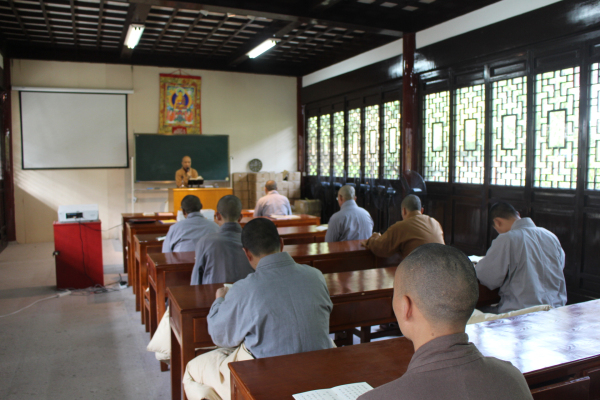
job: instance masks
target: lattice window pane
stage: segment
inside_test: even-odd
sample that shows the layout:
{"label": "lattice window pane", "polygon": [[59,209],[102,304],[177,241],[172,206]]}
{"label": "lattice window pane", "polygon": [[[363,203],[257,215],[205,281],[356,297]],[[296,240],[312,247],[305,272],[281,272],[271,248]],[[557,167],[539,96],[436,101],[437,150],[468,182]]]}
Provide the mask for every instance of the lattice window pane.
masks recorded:
{"label": "lattice window pane", "polygon": [[484,176],[484,157],[485,137],[484,133],[485,115],[485,89],[484,85],[478,85],[467,87],[456,90],[455,131],[455,181],[461,183],[482,184]]}
{"label": "lattice window pane", "polygon": [[400,102],[398,101],[384,103],[384,138],[385,142],[384,157],[384,179],[399,179],[400,167],[401,142],[400,123],[401,114],[400,111]]}
{"label": "lattice window pane", "polygon": [[594,190],[600,190],[600,67],[599,62],[592,65],[590,84],[591,82],[590,92],[591,96],[590,101],[590,118],[588,162],[588,178],[587,189]]}
{"label": "lattice window pane", "polygon": [[379,178],[379,152],[380,148],[379,143],[379,126],[380,122],[379,111],[379,105],[365,107],[365,179],[371,178],[375,179]]}
{"label": "lattice window pane", "polygon": [[307,171],[309,176],[316,176],[318,171],[318,157],[317,144],[318,136],[317,138],[318,128],[318,117],[315,116],[308,119],[307,140],[307,148],[306,152],[307,156]]}
{"label": "lattice window pane", "polygon": [[319,123],[320,135],[320,175],[327,178],[330,174],[330,151],[331,129],[331,114],[321,115]]}
{"label": "lattice window pane", "polygon": [[491,142],[491,184],[513,186],[524,186],[526,174],[527,106],[527,77],[521,77],[512,79],[494,82],[492,92],[492,109],[493,107]]}
{"label": "lattice window pane", "polygon": [[333,130],[334,146],[333,153],[334,173],[335,177],[344,177],[345,168],[344,159],[345,152],[344,137],[344,127],[345,123],[344,118],[344,110],[333,114]]}
{"label": "lattice window pane", "polygon": [[435,93],[425,96],[424,113],[424,125],[425,127],[423,149],[424,149],[423,160],[424,179],[427,181],[448,182],[449,162],[449,138],[450,116],[450,91],[443,92]]}
{"label": "lattice window pane", "polygon": [[347,145],[348,157],[348,178],[360,178],[361,164],[360,160],[361,150],[361,110],[359,108],[348,111],[348,141]]}
{"label": "lattice window pane", "polygon": [[535,151],[534,186],[544,188],[576,189],[577,180],[578,139],[579,133],[578,121],[579,117],[579,67],[575,67],[536,75],[535,141]]}

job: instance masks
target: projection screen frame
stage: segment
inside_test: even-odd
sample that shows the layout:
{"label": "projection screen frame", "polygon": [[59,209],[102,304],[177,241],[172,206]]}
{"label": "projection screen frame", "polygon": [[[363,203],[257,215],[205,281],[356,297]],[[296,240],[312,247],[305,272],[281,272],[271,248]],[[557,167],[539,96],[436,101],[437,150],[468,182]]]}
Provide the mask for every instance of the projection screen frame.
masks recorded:
{"label": "projection screen frame", "polygon": [[[21,166],[22,170],[68,170],[91,169],[129,169],[130,165],[129,146],[129,135],[128,104],[129,98],[128,94],[132,93],[132,91],[114,90],[116,91],[86,89],[82,90],[72,89],[73,90],[59,88],[54,91],[49,88],[39,88],[39,91],[34,88],[29,88],[19,87],[19,107],[21,146]],[[70,167],[25,167],[23,120],[22,93],[24,92],[49,93],[87,94],[106,95],[124,95],[125,99],[125,152],[126,162],[124,166],[98,166],[86,167],[82,166]],[[17,88],[13,88],[15,91]]]}

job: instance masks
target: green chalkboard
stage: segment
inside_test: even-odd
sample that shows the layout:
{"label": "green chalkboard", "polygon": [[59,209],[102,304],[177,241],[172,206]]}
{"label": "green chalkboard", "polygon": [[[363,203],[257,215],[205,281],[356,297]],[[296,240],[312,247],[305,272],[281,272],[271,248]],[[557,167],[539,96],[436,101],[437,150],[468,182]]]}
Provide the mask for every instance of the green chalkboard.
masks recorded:
{"label": "green chalkboard", "polygon": [[136,171],[135,178],[137,182],[150,181],[175,181],[175,171],[181,168],[181,159],[188,154],[192,159],[192,167],[206,180],[229,180],[229,136],[225,135],[170,135],[148,134],[135,134],[135,165]]}

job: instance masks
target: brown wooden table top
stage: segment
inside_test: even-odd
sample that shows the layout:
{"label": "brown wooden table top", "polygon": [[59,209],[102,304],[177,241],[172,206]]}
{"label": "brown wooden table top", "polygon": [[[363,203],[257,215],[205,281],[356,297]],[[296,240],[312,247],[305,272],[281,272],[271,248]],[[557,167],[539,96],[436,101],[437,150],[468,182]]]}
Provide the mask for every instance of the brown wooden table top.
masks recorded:
{"label": "brown wooden table top", "polygon": [[187,312],[194,312],[200,309],[210,309],[215,299],[215,294],[218,288],[225,286],[222,284],[214,284],[190,286],[182,286],[170,287],[166,290],[171,293],[170,298],[172,302],[172,306],[181,311],[181,315]]}
{"label": "brown wooden table top", "polygon": [[[546,311],[466,326],[469,338],[485,356],[492,356],[510,362],[522,372],[530,385],[571,373],[581,368],[600,364],[600,299]],[[292,399],[293,394],[345,384],[365,381],[375,388],[404,375],[414,351],[411,342],[403,337],[352,346],[263,359],[231,363],[232,381],[243,382],[243,391],[248,391],[249,396],[243,397],[256,400],[279,399]]]}
{"label": "brown wooden table top", "polygon": [[352,241],[337,242],[325,243],[327,242],[318,243],[291,245],[284,246],[284,251],[288,252],[293,257],[315,256],[328,254],[355,253],[360,253],[371,254],[370,250],[361,245],[359,240]]}
{"label": "brown wooden table top", "polygon": [[277,228],[279,235],[283,237],[288,235],[305,234],[321,234],[325,235],[328,230],[318,230],[318,225],[303,225],[299,226],[279,227]]}
{"label": "brown wooden table top", "polygon": [[359,294],[369,291],[371,292],[381,290],[393,290],[394,276],[397,267],[388,267],[384,268],[377,268],[365,270],[344,272],[324,274],[325,279],[331,298],[342,297],[349,294]]}
{"label": "brown wooden table top", "polygon": [[159,213],[164,215],[158,215],[160,214],[156,212],[152,214],[154,215],[145,215],[145,213],[121,213],[123,219],[140,218],[153,218],[166,219],[173,218],[175,214],[171,212],[167,213],[161,213],[163,212]]}
{"label": "brown wooden table top", "polygon": [[[299,220],[298,218],[290,219],[275,219],[268,217],[257,217],[259,218],[266,218],[274,222],[277,227],[293,226],[304,225],[320,225],[320,217],[305,214],[301,214]],[[243,226],[251,220],[257,218],[253,216],[244,216],[240,222],[241,225]]]}
{"label": "brown wooden table top", "polygon": [[167,234],[165,233],[146,233],[144,234],[138,234],[134,235],[134,240],[135,240],[141,244],[145,244],[159,242],[163,242],[157,239],[163,237]]}
{"label": "brown wooden table top", "polygon": [[[281,237],[291,236],[295,235],[308,234],[313,233],[318,234],[322,233],[324,235],[327,231],[318,231],[316,225],[306,225],[304,226],[282,227],[277,228],[278,231]],[[142,233],[134,235],[139,243],[146,243],[157,242],[159,238],[164,237],[166,233]]]}
{"label": "brown wooden table top", "polygon": [[149,253],[147,257],[150,263],[152,263],[155,268],[166,267],[175,267],[182,264],[195,264],[195,252],[182,252],[160,253]]}

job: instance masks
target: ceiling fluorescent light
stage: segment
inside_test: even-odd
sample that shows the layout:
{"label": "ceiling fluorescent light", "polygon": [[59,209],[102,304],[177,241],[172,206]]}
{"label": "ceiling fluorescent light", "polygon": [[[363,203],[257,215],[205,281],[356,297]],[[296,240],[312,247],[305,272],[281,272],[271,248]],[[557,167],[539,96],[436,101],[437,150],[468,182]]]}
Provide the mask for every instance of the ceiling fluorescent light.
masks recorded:
{"label": "ceiling fluorescent light", "polygon": [[276,45],[278,41],[277,39],[269,39],[264,42],[252,50],[248,53],[247,54],[249,58],[255,58],[259,56]]}
{"label": "ceiling fluorescent light", "polygon": [[128,48],[133,49],[138,43],[141,37],[144,30],[145,26],[140,24],[130,24],[125,40],[125,44]]}

